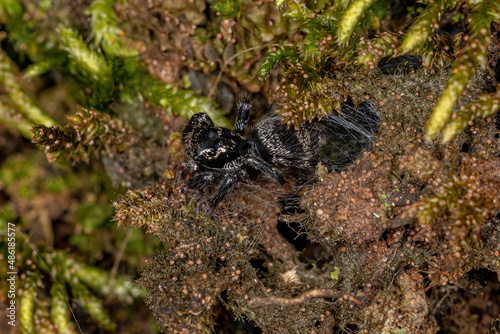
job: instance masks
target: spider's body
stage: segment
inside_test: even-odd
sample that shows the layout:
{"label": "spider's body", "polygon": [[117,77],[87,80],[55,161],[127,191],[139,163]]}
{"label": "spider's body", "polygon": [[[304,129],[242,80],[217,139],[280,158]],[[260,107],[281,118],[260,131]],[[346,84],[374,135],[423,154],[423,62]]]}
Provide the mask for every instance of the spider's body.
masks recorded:
{"label": "spider's body", "polygon": [[280,173],[274,169],[271,165],[262,159],[250,143],[243,136],[247,124],[251,103],[244,98],[238,105],[240,111],[235,131],[215,126],[209,116],[203,112],[193,115],[183,131],[183,138],[185,146],[187,162],[194,174],[189,181],[189,187],[201,190],[210,184],[216,183],[218,186],[208,203],[212,206],[216,206],[226,195],[232,191],[237,182],[255,180],[259,172],[284,185],[284,180]]}
{"label": "spider's body", "polygon": [[241,136],[228,129],[205,124],[205,126],[195,128],[189,133],[185,137],[186,147],[186,153],[192,158],[196,165],[202,168],[224,170],[235,170],[241,168],[243,163],[242,156],[247,153],[248,142]]}
{"label": "spider's body", "polygon": [[322,119],[315,119],[305,123],[298,129],[289,128],[281,122],[281,116],[273,113],[257,122],[251,133],[251,138],[247,140],[243,136],[247,125],[251,104],[246,98],[238,103],[239,114],[234,131],[224,128],[215,126],[207,113],[194,114],[183,131],[183,137],[186,153],[187,164],[193,173],[187,186],[201,190],[209,185],[218,185],[208,203],[214,207],[228,194],[233,190],[237,182],[247,182],[254,179],[261,174],[283,185],[285,181],[282,173],[289,169],[309,170],[320,162],[325,163],[329,169],[341,169],[353,162],[353,157],[371,144],[380,116],[372,103],[368,101],[359,105],[358,112],[344,104],[341,115],[334,114]]}

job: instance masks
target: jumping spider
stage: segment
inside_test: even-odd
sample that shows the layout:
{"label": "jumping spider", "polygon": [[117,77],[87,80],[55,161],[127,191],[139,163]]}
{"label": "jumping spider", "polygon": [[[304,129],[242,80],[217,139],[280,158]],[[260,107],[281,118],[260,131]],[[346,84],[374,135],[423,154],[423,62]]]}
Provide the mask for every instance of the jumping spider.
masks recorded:
{"label": "jumping spider", "polygon": [[207,113],[198,113],[192,116],[183,132],[183,137],[187,166],[193,173],[188,182],[188,188],[201,190],[210,185],[217,185],[216,189],[209,200],[209,205],[215,208],[226,195],[232,192],[238,182],[248,182],[256,179],[259,173],[281,185],[285,184],[284,173],[294,173],[298,170],[310,172],[320,161],[330,169],[342,169],[351,164],[361,151],[370,148],[377,125],[380,121],[380,115],[371,101],[361,103],[356,110],[344,102],[341,114],[335,112],[327,117],[309,120],[298,129],[288,128],[281,120],[280,114],[272,113],[258,121],[253,128],[249,139],[244,139],[244,133],[247,126],[251,105],[250,101],[245,98],[239,101],[237,105],[239,112],[234,131],[221,127],[216,127]]}

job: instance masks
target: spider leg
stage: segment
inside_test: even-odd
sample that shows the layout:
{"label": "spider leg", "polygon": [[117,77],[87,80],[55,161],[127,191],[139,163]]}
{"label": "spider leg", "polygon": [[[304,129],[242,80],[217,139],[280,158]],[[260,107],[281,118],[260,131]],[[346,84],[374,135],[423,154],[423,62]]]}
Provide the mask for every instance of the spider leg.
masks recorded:
{"label": "spider leg", "polygon": [[235,174],[227,173],[222,179],[218,187],[208,202],[211,207],[214,207],[218,205],[223,198],[227,195],[232,192],[238,180],[238,178]]}
{"label": "spider leg", "polygon": [[237,106],[239,111],[238,118],[235,125],[235,132],[240,135],[243,136],[248,122],[250,110],[252,105],[250,101],[246,98],[242,98],[238,103]]}
{"label": "spider leg", "polygon": [[255,156],[248,156],[246,159],[246,163],[250,166],[265,174],[268,177],[276,181],[281,185],[285,185],[285,180],[281,173],[273,169],[272,166],[260,158]]}
{"label": "spider leg", "polygon": [[189,179],[188,186],[191,189],[197,189],[201,190],[211,183],[215,181],[214,173],[212,172],[199,172],[197,173],[196,173]]}

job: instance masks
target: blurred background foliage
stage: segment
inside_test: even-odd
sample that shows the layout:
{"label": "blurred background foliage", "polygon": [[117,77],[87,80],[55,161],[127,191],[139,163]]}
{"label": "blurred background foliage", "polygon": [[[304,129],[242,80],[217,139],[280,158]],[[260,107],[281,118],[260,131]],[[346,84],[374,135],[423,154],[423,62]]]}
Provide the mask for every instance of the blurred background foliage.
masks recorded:
{"label": "blurred background foliage", "polygon": [[[429,1],[337,0],[301,1],[195,0],[191,1],[127,0],[1,0],[0,6],[0,227],[3,232],[8,221],[17,225],[17,261],[22,333],[120,332],[141,333],[157,331],[155,321],[142,304],[145,293],[134,284],[136,271],[159,246],[154,238],[135,228],[125,230],[110,221],[114,213],[111,203],[124,191],[152,185],[169,173],[180,149],[178,132],[184,120],[196,112],[207,112],[218,125],[229,126],[236,97],[243,91],[255,94],[257,114],[273,101],[278,104],[285,123],[297,127],[308,118],[325,116],[347,99],[361,102],[370,90],[362,85],[362,73],[377,70],[395,72],[410,64],[413,71],[423,67],[431,73],[450,73],[442,95],[429,102],[433,109],[426,126],[426,137],[449,142],[476,119],[494,115],[500,107],[500,90],[495,83],[490,91],[475,91],[474,98],[458,107],[457,101],[472,90],[466,85],[476,75],[476,68],[500,80],[499,56],[500,4],[495,0],[462,1],[444,0]],[[429,217],[435,217],[437,203],[450,197],[436,195],[424,203]],[[0,300],[5,300],[6,280],[1,276]],[[4,255],[6,246],[2,238],[0,246]],[[390,62],[391,58],[402,59],[404,63]],[[3,254],[0,266],[7,266]]]}

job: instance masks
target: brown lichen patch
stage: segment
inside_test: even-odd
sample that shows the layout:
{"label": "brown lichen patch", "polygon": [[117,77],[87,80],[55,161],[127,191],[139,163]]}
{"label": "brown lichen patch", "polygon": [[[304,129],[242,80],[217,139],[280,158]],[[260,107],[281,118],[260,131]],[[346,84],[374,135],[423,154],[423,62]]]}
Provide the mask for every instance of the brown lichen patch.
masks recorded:
{"label": "brown lichen patch", "polygon": [[307,208],[310,215],[309,219],[314,222],[312,226],[310,235],[315,241],[329,245],[339,241],[344,241],[357,244],[378,239],[384,230],[382,222],[386,219],[387,213],[390,209],[393,187],[387,175],[391,168],[390,159],[379,162],[372,156],[365,156],[347,170],[340,173],[332,173],[326,176],[323,182],[316,184],[303,200],[303,206]]}
{"label": "brown lichen patch", "polygon": [[423,283],[423,277],[418,272],[414,270],[412,275],[404,272],[395,279],[396,284],[398,285],[402,294],[401,310],[408,322],[417,328],[425,324],[429,309],[427,299],[425,295]]}
{"label": "brown lichen patch", "polygon": [[[276,327],[285,331],[291,323],[297,328],[309,329],[314,327],[315,321],[319,321],[319,314],[326,312],[330,304],[322,298],[309,300],[302,305],[295,306],[300,315],[291,317],[291,309],[269,311],[277,306],[248,307],[249,301],[266,296],[280,298],[288,298],[314,288],[278,279],[279,275],[297,263],[298,253],[289,245],[285,245],[271,221],[276,221],[276,209],[268,203],[260,208],[250,206],[253,210],[237,209],[229,211],[223,206],[211,211],[202,205],[195,207],[193,202],[188,199],[189,191],[177,185],[171,179],[156,185],[129,192],[115,204],[116,211],[115,220],[126,226],[146,226],[148,231],[157,235],[164,245],[164,250],[151,259],[142,273],[139,283],[149,289],[150,293],[147,303],[156,317],[161,328],[171,333],[201,333],[211,330],[214,323],[214,309],[220,302],[238,316],[254,319],[261,328],[271,331]],[[253,260],[277,263],[268,271],[274,278],[258,275],[252,264]],[[273,259],[284,259],[283,266]],[[246,205],[251,204],[247,198]]]}
{"label": "brown lichen patch", "polygon": [[491,217],[482,224],[480,233],[479,234],[481,242],[475,254],[475,266],[479,265],[483,267],[489,268],[495,272],[500,278],[500,216],[498,213],[495,217]]}

